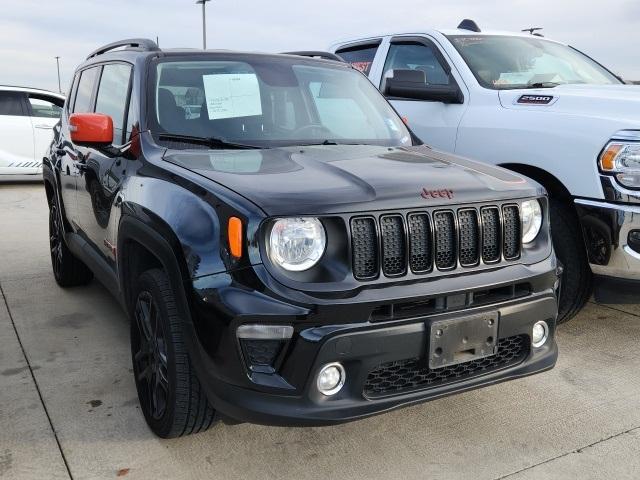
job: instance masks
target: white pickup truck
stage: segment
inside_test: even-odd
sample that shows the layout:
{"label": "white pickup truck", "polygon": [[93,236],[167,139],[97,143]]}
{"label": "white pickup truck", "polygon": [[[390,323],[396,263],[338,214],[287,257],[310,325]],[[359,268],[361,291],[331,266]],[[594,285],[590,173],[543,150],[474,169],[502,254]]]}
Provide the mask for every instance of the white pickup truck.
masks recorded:
{"label": "white pickup truck", "polygon": [[420,139],[432,147],[505,167],[537,180],[548,190],[551,200],[551,224],[556,252],[564,268],[559,321],[567,321],[585,304],[595,286],[596,301],[621,303],[638,301],[640,280],[640,86],[628,85],[599,63],[570,46],[543,38],[538,34],[482,32],[473,21],[465,20],[454,30],[428,30],[355,39],[332,44],[330,50],[366,74],[382,91]]}

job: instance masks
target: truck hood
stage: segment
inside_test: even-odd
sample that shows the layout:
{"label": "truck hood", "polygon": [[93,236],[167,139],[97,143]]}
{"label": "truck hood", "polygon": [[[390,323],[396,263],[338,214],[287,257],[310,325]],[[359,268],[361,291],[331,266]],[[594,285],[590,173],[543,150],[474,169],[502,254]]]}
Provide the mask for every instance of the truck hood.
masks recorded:
{"label": "truck hood", "polygon": [[[640,128],[640,85],[561,85],[553,88],[504,90],[499,91],[500,104],[505,108],[543,111],[584,116],[630,122]],[[549,103],[522,103],[518,101],[523,95],[528,96],[553,97]]]}
{"label": "truck hood", "polygon": [[542,189],[538,185],[506,170],[432,150],[425,146],[394,148],[372,146],[344,145],[276,148],[260,150],[167,150],[164,156],[165,160],[195,172],[245,197],[260,207],[269,215],[323,214],[398,209],[522,198],[542,194]]}

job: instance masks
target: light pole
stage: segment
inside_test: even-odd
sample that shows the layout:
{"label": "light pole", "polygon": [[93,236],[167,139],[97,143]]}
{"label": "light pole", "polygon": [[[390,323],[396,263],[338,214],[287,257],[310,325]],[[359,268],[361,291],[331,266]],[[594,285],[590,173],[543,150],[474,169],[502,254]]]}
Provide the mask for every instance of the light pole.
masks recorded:
{"label": "light pole", "polygon": [[195,4],[201,4],[202,6],[202,27],[203,45],[203,49],[207,50],[206,49],[206,2],[211,1],[209,0],[197,0]]}
{"label": "light pole", "polygon": [[59,93],[62,93],[61,88],[60,74],[59,59],[61,57],[57,56],[54,58],[56,59],[57,67],[58,84],[59,88]]}

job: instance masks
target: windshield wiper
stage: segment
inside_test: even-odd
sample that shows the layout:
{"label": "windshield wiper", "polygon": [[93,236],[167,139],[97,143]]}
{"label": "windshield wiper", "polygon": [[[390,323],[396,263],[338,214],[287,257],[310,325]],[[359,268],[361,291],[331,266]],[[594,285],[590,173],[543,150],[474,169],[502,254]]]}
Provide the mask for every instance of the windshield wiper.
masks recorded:
{"label": "windshield wiper", "polygon": [[298,146],[324,146],[329,145],[333,146],[338,145],[366,145],[362,143],[340,142],[338,142],[334,140],[328,140],[328,139],[321,142],[316,143],[312,143],[302,144]]}
{"label": "windshield wiper", "polygon": [[218,149],[261,149],[262,147],[255,145],[245,144],[232,142],[222,138],[216,137],[203,137],[166,133],[161,133],[158,137],[161,139],[204,145],[211,148]]}
{"label": "windshield wiper", "polygon": [[537,88],[553,88],[557,86],[561,85],[561,83],[553,82],[534,82],[536,83],[527,84],[526,88],[532,88],[530,89]]}

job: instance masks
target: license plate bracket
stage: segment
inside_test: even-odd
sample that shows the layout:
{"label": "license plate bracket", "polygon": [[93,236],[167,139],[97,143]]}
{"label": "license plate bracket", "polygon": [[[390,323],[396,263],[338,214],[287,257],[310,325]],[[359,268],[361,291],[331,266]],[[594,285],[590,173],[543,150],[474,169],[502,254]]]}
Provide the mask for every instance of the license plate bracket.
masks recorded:
{"label": "license plate bracket", "polygon": [[430,324],[429,349],[429,369],[437,369],[491,356],[496,353],[499,313],[495,311],[435,321]]}

